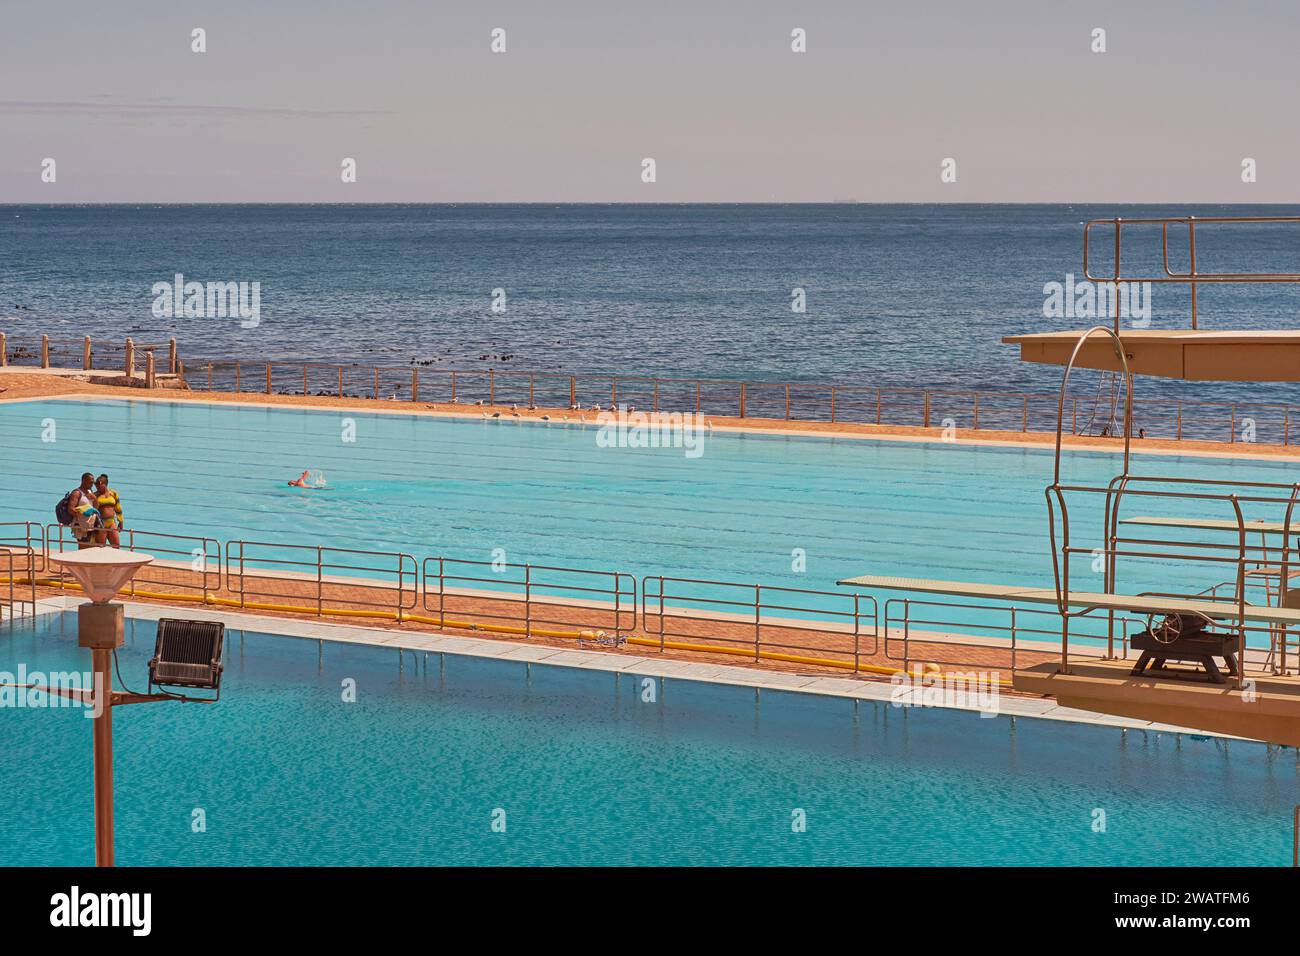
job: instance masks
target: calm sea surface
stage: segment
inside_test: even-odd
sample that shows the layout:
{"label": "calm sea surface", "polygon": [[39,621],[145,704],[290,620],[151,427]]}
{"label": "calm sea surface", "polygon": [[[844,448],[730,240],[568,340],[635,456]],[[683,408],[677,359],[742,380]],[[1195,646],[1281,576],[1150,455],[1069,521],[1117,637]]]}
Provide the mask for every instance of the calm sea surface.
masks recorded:
{"label": "calm sea surface", "polygon": [[[1054,389],[1058,371],[1021,365],[1002,334],[1081,327],[1084,318],[1044,318],[1044,284],[1082,273],[1082,223],[1091,218],[1167,215],[1296,215],[1297,207],[1230,206],[836,205],[460,205],[0,206],[0,327],[14,340],[43,332],[156,341],[175,334],[186,357],[353,358],[387,364],[729,378],[739,377],[961,388]],[[151,286],[178,273],[190,280],[260,282],[260,324],[248,330],[230,318],[155,319]],[[1200,268],[1300,270],[1300,228],[1204,227],[1197,237]],[[1203,327],[1295,327],[1300,290],[1279,286],[1205,288],[1200,296]],[[1291,401],[1291,387],[1145,382],[1140,393],[1246,401]],[[1179,286],[1154,287],[1152,327],[1185,325],[1189,294]],[[1125,261],[1159,270],[1159,230],[1126,233]],[[1170,239],[1171,266],[1186,268],[1186,237],[1176,232]],[[1096,269],[1110,265],[1108,234],[1099,237]],[[791,311],[794,289],[805,289],[807,312]],[[505,290],[505,313],[491,311],[495,289]]]}

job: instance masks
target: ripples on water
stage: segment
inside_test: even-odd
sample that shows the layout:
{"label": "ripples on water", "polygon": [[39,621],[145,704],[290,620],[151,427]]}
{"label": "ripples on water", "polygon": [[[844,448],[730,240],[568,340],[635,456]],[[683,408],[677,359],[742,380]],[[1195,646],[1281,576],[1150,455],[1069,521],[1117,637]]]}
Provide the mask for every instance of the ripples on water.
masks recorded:
{"label": "ripples on water", "polygon": [[[1043,318],[1044,283],[1081,273],[1082,222],[1092,217],[1169,215],[1296,214],[1295,207],[1181,207],[906,205],[472,205],[0,206],[0,327],[10,333],[180,338],[185,356],[300,357],[463,368],[486,367],[673,376],[813,380],[908,386],[1053,390],[1059,372],[1020,364],[1002,334],[1083,326],[1084,321]],[[180,271],[190,280],[260,281],[262,318],[259,328],[244,331],[235,319],[154,319],[150,287]],[[1203,327],[1293,327],[1299,294],[1292,286],[1204,288],[1200,301]],[[1197,238],[1201,269],[1300,269],[1292,226],[1276,233],[1242,225],[1230,244],[1204,228]],[[1141,393],[1246,401],[1289,401],[1288,387],[1142,381]],[[1185,325],[1189,295],[1181,287],[1157,286],[1152,327]],[[1158,269],[1159,231],[1125,238],[1134,263]],[[507,291],[507,312],[495,316],[489,304],[493,288]],[[791,312],[791,289],[807,289],[808,313]],[[1106,237],[1101,237],[1097,268],[1107,268]],[[1175,269],[1185,246],[1172,237]]]}

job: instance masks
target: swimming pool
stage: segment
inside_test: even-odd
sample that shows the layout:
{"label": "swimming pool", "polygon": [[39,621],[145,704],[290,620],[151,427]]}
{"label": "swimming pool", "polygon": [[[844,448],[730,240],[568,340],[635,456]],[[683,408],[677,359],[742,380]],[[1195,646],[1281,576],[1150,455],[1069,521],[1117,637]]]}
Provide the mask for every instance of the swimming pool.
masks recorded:
{"label": "swimming pool", "polygon": [[[112,400],[91,402],[45,401],[0,404],[0,521],[52,519],[52,507],[85,470],[109,472],[133,528],[231,540],[278,541],[490,561],[501,555],[508,562],[829,589],[838,578],[865,573],[1051,586],[1043,489],[1050,479],[1051,452],[1034,449],[713,433],[706,437],[703,456],[688,459],[681,449],[601,448],[591,427],[210,404]],[[1235,479],[1293,480],[1293,464],[1168,456],[1159,461],[1160,472]],[[1102,483],[1116,471],[1116,456],[1096,453],[1069,454],[1068,475]],[[284,485],[306,468],[323,470],[331,486],[328,492],[304,493]],[[1173,571],[1135,567],[1132,585],[1167,591]],[[1075,525],[1084,542],[1100,518]],[[345,440],[347,421],[355,422],[355,442]],[[52,421],[57,441],[41,440]]]}
{"label": "swimming pool", "polygon": [[[1298,776],[1295,751],[1255,744],[930,709],[905,710],[839,699],[669,680],[645,703],[638,677],[506,661],[431,655],[427,670],[399,672],[394,649],[324,643],[290,638],[228,631],[226,677],[219,705],[154,704],[124,708],[115,714],[118,864],[457,864],[1286,865]],[[89,721],[76,709],[2,709],[0,766],[7,792],[0,818],[0,862],[12,865],[88,864],[93,856]],[[88,655],[75,644],[76,617],[68,612],[0,626],[0,670],[85,670]],[[120,671],[130,685],[143,684],[153,622],[129,620]],[[343,679],[356,680],[357,703],[341,702]],[[505,811],[506,832],[491,829],[496,810]],[[194,810],[204,811],[206,831],[193,832]],[[797,810],[805,813],[806,831],[792,828]]]}

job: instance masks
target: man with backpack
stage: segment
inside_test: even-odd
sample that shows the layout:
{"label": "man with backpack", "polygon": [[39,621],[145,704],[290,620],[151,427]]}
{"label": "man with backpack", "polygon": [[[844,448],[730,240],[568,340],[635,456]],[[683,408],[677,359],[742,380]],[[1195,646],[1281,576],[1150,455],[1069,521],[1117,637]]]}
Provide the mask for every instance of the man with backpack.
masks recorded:
{"label": "man with backpack", "polygon": [[56,518],[62,526],[70,526],[80,549],[95,546],[95,532],[99,529],[100,521],[94,495],[95,481],[94,475],[88,472],[82,475],[80,486],[69,492],[55,507]]}

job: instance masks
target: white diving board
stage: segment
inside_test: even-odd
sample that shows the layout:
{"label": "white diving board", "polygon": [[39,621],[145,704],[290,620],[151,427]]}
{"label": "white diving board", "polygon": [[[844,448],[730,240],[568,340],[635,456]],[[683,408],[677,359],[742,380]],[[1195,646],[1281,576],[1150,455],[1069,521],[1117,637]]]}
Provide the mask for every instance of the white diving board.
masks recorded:
{"label": "white diving board", "polygon": [[[841,585],[888,590],[909,591],[947,596],[990,599],[1016,603],[1059,606],[1057,592],[1053,589],[1022,587],[887,576],[866,575],[837,581]],[[1213,619],[1234,618],[1238,616],[1236,603],[1186,598],[1177,598],[1071,591],[1066,597],[1067,606],[1083,609],[1124,610],[1152,614],[1171,613],[1194,614]],[[1273,624],[1300,625],[1300,609],[1246,604],[1244,614],[1244,620]]]}

